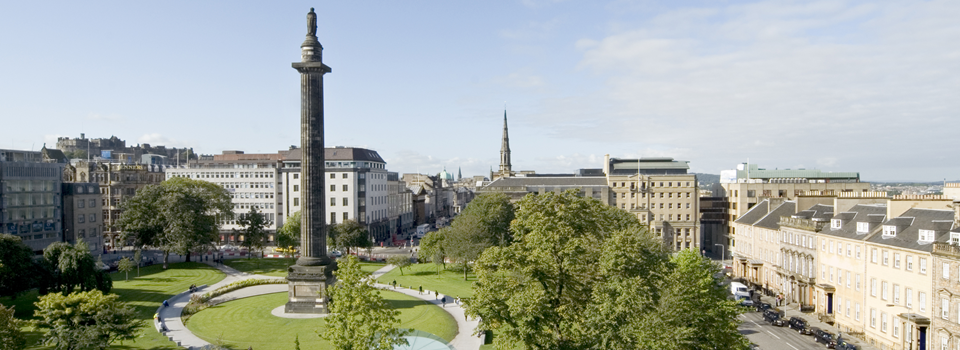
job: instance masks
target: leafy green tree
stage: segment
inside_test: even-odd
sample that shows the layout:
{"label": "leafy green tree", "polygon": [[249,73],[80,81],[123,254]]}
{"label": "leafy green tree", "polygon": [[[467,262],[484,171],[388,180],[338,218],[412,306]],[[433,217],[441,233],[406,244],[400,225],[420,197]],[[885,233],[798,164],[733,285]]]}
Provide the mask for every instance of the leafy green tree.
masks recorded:
{"label": "leafy green tree", "polygon": [[439,277],[441,266],[445,269],[446,252],[444,248],[444,242],[448,228],[444,228],[440,230],[427,233],[420,241],[419,256],[429,259],[434,263],[437,268],[437,274]]}
{"label": "leafy green tree", "polygon": [[488,248],[476,262],[477,276],[474,301],[467,304],[467,314],[482,317],[480,328],[498,331],[497,349],[519,344],[529,349],[739,349],[746,344],[737,331],[737,308],[727,301],[713,274],[716,270],[692,251],[681,253],[672,263],[668,257],[667,248],[630,214],[590,198],[580,198],[574,190],[559,194],[528,195],[520,201],[511,229],[515,235],[512,246]]}
{"label": "leafy green tree", "polygon": [[128,280],[129,271],[132,271],[134,267],[134,263],[131,259],[127,257],[122,257],[118,262],[118,270],[125,273],[125,280]]}
{"label": "leafy green tree", "polygon": [[172,252],[186,256],[186,261],[190,261],[191,253],[212,246],[217,237],[221,221],[233,217],[233,206],[228,191],[214,183],[186,178],[177,177],[167,180],[158,185],[149,185],[138,191],[134,197],[124,203],[122,213],[118,223],[122,230],[132,235],[139,244],[158,246],[164,253],[164,267],[168,265],[168,254]]}
{"label": "leafy green tree", "polygon": [[[300,211],[297,211],[283,222],[283,226],[279,228],[276,237],[276,243],[278,247],[286,248],[290,248],[299,246],[301,223],[301,216]],[[333,246],[333,240],[329,238],[328,242]]]}
{"label": "leafy green tree", "polygon": [[20,350],[25,348],[26,344],[26,340],[20,329],[23,322],[14,317],[14,308],[12,307],[8,308],[0,304],[0,350]]}
{"label": "leafy green tree", "polygon": [[393,265],[399,268],[401,272],[401,275],[403,275],[403,268],[411,266],[410,258],[404,255],[393,255],[386,260],[387,264]]}
{"label": "leafy green tree", "polygon": [[372,286],[372,280],[366,277],[369,275],[361,270],[358,259],[354,256],[348,256],[339,260],[339,269],[334,272],[337,277],[337,283],[329,289],[333,300],[330,314],[326,318],[326,330],[318,335],[322,338],[331,342],[334,349],[345,350],[386,350],[393,349],[395,345],[407,345],[407,340],[401,337],[407,332],[399,328],[399,311],[392,308],[380,295],[380,291]]}
{"label": "leafy green tree", "polygon": [[512,235],[510,231],[510,225],[515,217],[515,209],[508,196],[502,193],[485,193],[475,197],[453,222],[451,226],[461,230],[468,235],[474,237],[473,240],[489,246],[505,246],[510,244],[512,240]]}
{"label": "leafy green tree", "polygon": [[112,279],[102,270],[97,267],[97,262],[91,255],[87,245],[84,241],[80,241],[73,245],[62,242],[57,242],[48,246],[43,252],[45,269],[47,275],[42,279],[44,283],[41,287],[41,294],[48,291],[70,293],[77,289],[84,291],[88,291],[96,289],[108,293],[112,287]]}
{"label": "leafy green tree", "polygon": [[260,251],[262,258],[267,232],[265,228],[268,224],[265,216],[254,207],[247,213],[239,215],[238,224],[242,227],[242,231],[244,238],[241,245],[251,251],[256,250]]}
{"label": "leafy green tree", "polygon": [[354,220],[346,220],[333,226],[329,231],[334,231],[334,237],[336,241],[335,246],[337,247],[346,248],[348,251],[353,248],[359,248],[358,249],[373,247],[367,230],[365,226]]}
{"label": "leafy green tree", "polygon": [[0,234],[0,296],[8,296],[15,297],[26,291],[35,287],[38,282],[37,266],[32,260],[34,253],[27,245],[23,243],[20,237],[8,234]]}
{"label": "leafy green tree", "polygon": [[55,293],[42,296],[35,304],[38,308],[35,312],[37,319],[34,325],[47,330],[42,339],[44,344],[59,350],[69,350],[89,348],[105,348],[118,341],[133,340],[138,334],[141,321],[137,320],[133,309],[118,300],[118,296],[114,294],[104,294],[98,290],[77,292],[66,295]]}

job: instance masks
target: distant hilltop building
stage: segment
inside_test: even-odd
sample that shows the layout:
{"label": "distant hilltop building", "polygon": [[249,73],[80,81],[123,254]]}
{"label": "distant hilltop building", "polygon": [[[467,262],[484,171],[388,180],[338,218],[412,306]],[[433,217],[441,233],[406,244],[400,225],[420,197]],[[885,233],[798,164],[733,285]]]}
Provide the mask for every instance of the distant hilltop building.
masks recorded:
{"label": "distant hilltop building", "polygon": [[181,165],[186,164],[189,159],[197,159],[192,148],[168,148],[164,146],[153,146],[145,143],[128,147],[125,140],[121,140],[117,137],[89,139],[85,138],[85,134],[81,133],[79,138],[62,137],[58,138],[57,147],[69,159],[96,160],[100,159],[129,164]]}

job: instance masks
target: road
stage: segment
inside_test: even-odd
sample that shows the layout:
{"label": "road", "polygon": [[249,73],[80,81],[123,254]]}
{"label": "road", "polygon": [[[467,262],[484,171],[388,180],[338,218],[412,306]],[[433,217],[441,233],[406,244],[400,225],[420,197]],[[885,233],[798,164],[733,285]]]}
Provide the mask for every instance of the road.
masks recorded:
{"label": "road", "polygon": [[786,326],[782,327],[777,327],[772,325],[768,322],[764,321],[760,312],[749,312],[740,316],[743,322],[739,328],[741,333],[747,336],[750,341],[760,346],[760,349],[767,350],[802,350],[825,349],[824,344],[815,342],[813,336],[800,334],[796,331],[791,329]]}

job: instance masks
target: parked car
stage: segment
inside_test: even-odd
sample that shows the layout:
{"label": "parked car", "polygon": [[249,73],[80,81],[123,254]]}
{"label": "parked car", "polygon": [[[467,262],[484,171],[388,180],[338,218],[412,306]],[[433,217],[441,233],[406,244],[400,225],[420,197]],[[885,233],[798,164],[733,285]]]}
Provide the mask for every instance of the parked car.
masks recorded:
{"label": "parked car", "polygon": [[761,349],[758,344],[751,343],[749,346],[749,350],[761,350]]}
{"label": "parked car", "polygon": [[835,349],[840,350],[860,350],[858,346],[852,343],[848,342],[844,340],[842,340],[836,344]]}
{"label": "parked car", "polygon": [[814,333],[814,335],[816,342],[825,344],[826,348],[836,348],[835,336],[831,333],[827,331],[821,329],[817,329]]}
{"label": "parked car", "polygon": [[796,330],[801,334],[812,334],[807,323],[805,320],[799,317],[791,317],[788,322],[789,324],[789,328]]}
{"label": "parked car", "polygon": [[757,312],[763,312],[771,308],[772,307],[771,304],[767,303],[755,303],[755,307]]}
{"label": "parked car", "polygon": [[779,310],[773,309],[769,309],[765,311],[763,315],[765,320],[769,322],[773,325],[782,327],[786,324],[784,320],[780,317]]}

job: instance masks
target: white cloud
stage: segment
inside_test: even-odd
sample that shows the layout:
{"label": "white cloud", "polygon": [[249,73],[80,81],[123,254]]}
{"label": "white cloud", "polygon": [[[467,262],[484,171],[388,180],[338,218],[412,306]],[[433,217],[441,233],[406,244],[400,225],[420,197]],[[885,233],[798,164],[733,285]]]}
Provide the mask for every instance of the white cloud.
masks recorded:
{"label": "white cloud", "polygon": [[137,143],[141,144],[146,143],[152,146],[158,146],[175,147],[179,148],[186,147],[194,147],[194,143],[169,138],[158,133],[151,133],[149,134],[145,134],[137,138]]}
{"label": "white cloud", "polygon": [[[682,9],[663,13],[635,28],[600,38],[579,40],[575,45],[584,54],[578,68],[606,80],[605,88],[585,95],[546,100],[541,120],[555,137],[614,143],[619,139],[641,148],[693,150],[686,154],[709,169],[724,169],[749,156],[765,162],[813,163],[855,170],[891,156],[932,156],[954,149],[950,132],[960,127],[960,99],[955,97],[960,86],[960,46],[950,44],[960,41],[960,3],[948,1],[864,4],[840,1],[800,2],[765,1],[710,8]],[[843,162],[860,156],[860,163]]]}

